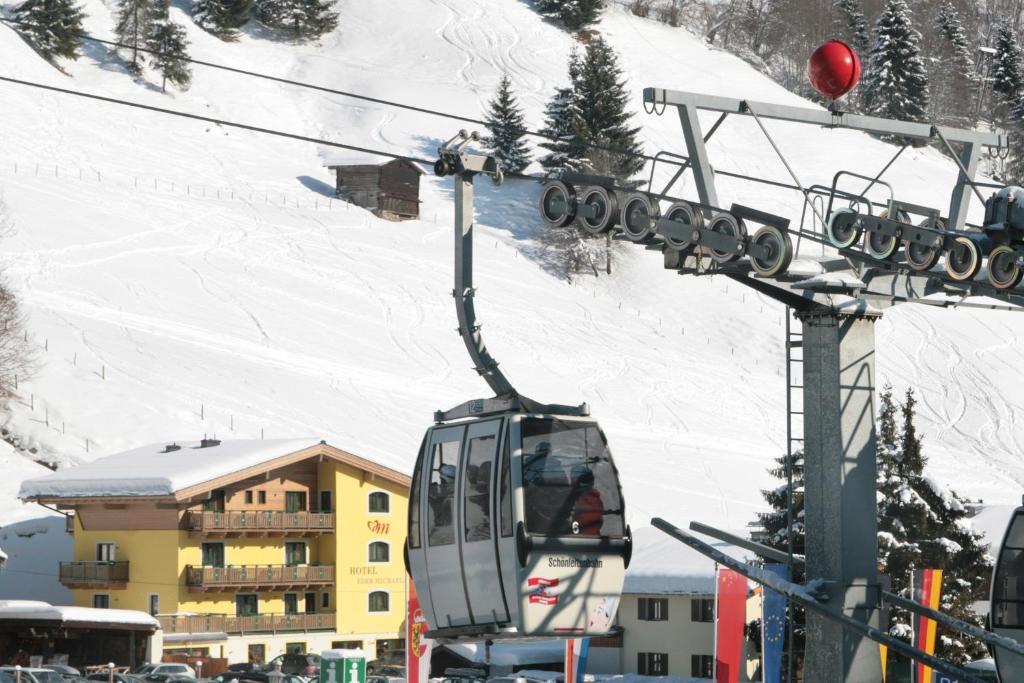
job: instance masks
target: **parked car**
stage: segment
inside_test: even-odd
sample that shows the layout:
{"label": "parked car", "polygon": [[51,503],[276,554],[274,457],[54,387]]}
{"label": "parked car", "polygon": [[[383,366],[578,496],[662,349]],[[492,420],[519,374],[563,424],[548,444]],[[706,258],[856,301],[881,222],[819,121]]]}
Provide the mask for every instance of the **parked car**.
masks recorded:
{"label": "parked car", "polygon": [[196,678],[196,672],[191,666],[181,663],[151,663],[138,668],[134,674],[144,677],[155,674],[162,675],[182,675]]}
{"label": "parked car", "polygon": [[[215,683],[271,683],[271,679],[268,672],[244,672],[228,671],[217,675],[211,680]],[[279,683],[309,683],[308,679],[302,676],[293,674],[285,674]]]}
{"label": "parked car", "polygon": [[274,671],[279,664],[282,673],[310,677],[315,677],[319,676],[321,661],[320,655],[312,653],[304,654],[285,654],[279,655],[268,662],[264,668],[264,672]]}
{"label": "parked car", "polygon": [[76,668],[65,665],[50,664],[42,667],[58,673],[66,680],[73,680],[82,678],[80,671]]}
{"label": "parked car", "polygon": [[[130,674],[114,673],[113,678],[114,683],[146,683],[145,679],[139,676]],[[103,671],[87,675],[85,680],[92,681],[100,681],[107,682],[111,680],[111,673]]]}
{"label": "parked car", "polygon": [[4,671],[0,671],[0,683],[14,683],[14,676],[10,675]]}
{"label": "parked car", "polygon": [[[20,670],[22,683],[64,683],[64,680],[60,673],[48,669],[40,668],[22,667]],[[13,678],[17,680],[16,672],[14,667],[7,666],[0,667],[0,671],[4,671]]]}
{"label": "parked car", "polygon": [[231,672],[262,672],[263,668],[261,664],[250,662],[230,663],[226,669]]}

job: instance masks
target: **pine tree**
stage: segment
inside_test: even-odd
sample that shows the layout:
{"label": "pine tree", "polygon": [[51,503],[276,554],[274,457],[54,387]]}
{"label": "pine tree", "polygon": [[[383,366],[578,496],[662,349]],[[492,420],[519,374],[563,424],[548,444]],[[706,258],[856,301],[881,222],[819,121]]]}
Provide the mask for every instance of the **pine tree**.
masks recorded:
{"label": "pine tree", "polygon": [[314,40],[335,29],[338,22],[338,13],[332,9],[333,3],[329,0],[257,0],[255,15],[259,21],[269,27],[279,30],[294,40]]}
{"label": "pine tree", "polygon": [[531,162],[525,140],[525,116],[512,90],[510,77],[506,74],[501,79],[497,93],[490,103],[485,116],[486,125],[491,134],[482,142],[492,150],[503,170],[515,173],[523,170]]}
{"label": "pine tree", "polygon": [[237,39],[239,29],[243,26],[252,18],[254,6],[254,0],[195,0],[192,13],[195,23],[212,34],[224,40],[233,40]]}
{"label": "pine tree", "polygon": [[974,77],[974,64],[970,47],[960,14],[951,0],[947,0],[939,5],[935,19],[936,37],[933,56],[930,60],[929,79],[932,96],[931,107],[931,117],[934,122],[958,127],[973,128],[976,122],[975,106],[976,83]]}
{"label": "pine tree", "polygon": [[919,48],[920,34],[912,26],[909,8],[905,0],[887,0],[884,8],[875,25],[875,41],[869,56],[867,78],[863,92],[865,108],[870,113],[884,117],[912,121],[926,121],[929,102],[929,91],[927,78]]}
{"label": "pine tree", "polygon": [[163,80],[161,90],[166,92],[166,83],[169,81],[183,90],[187,90],[191,82],[191,71],[189,67],[188,58],[186,31],[181,25],[168,21],[164,21],[155,24],[149,42],[149,49],[154,51],[150,57],[150,64],[161,73]]}
{"label": "pine tree", "polygon": [[558,88],[545,108],[545,122],[539,132],[548,137],[538,145],[549,152],[539,159],[542,166],[548,172],[576,170],[576,164],[570,152],[575,134],[573,123],[572,88]]}
{"label": "pine tree", "polygon": [[146,48],[146,42],[152,31],[154,13],[159,15],[162,11],[153,0],[121,0],[120,8],[118,12],[115,32],[119,43],[128,45],[133,53],[128,69],[133,74],[140,74],[142,69],[139,63],[139,48]]}
{"label": "pine tree", "polygon": [[1021,49],[1014,32],[1007,23],[999,27],[992,67],[992,85],[993,97],[992,110],[994,123],[1006,127],[1011,127],[1014,111],[1019,108],[1021,100],[1024,96],[1024,62]]}
{"label": "pine tree", "polygon": [[536,0],[535,5],[541,15],[562,22],[567,29],[576,31],[596,22],[605,6],[605,0]]}
{"label": "pine tree", "polygon": [[836,11],[835,22],[841,38],[845,41],[857,52],[859,56],[866,57],[871,47],[869,27],[860,0],[835,0],[834,6]]}
{"label": "pine tree", "polygon": [[[630,96],[614,51],[600,36],[588,43],[585,55],[574,78],[573,97],[575,139],[572,145],[581,147],[590,144],[586,159],[580,158],[583,167],[592,172],[622,178],[628,178],[643,168],[642,147],[637,139],[639,129],[628,126],[631,115],[628,108]],[[603,147],[624,152],[601,151],[595,147]]]}
{"label": "pine tree", "polygon": [[[943,590],[941,610],[957,618],[981,625],[971,609],[975,594],[988,583],[991,561],[987,554],[981,534],[972,530],[966,522],[968,512],[963,498],[923,473],[927,458],[914,424],[917,403],[912,389],[908,389],[901,407],[896,409],[889,386],[881,393],[881,407],[878,429],[878,509],[879,561],[891,579],[893,591],[910,598],[911,571],[924,568],[943,568]],[[939,657],[961,664],[984,654],[984,647],[975,640],[940,627],[936,653]],[[893,609],[890,614],[889,633],[909,642],[912,618],[905,610]],[[902,422],[897,430],[897,414]]]}
{"label": "pine tree", "polygon": [[13,19],[24,23],[16,29],[30,41],[44,58],[49,59],[60,57],[74,60],[79,56],[78,47],[78,40],[83,31],[82,22],[85,15],[82,8],[74,4],[74,0],[28,0],[13,10]]}

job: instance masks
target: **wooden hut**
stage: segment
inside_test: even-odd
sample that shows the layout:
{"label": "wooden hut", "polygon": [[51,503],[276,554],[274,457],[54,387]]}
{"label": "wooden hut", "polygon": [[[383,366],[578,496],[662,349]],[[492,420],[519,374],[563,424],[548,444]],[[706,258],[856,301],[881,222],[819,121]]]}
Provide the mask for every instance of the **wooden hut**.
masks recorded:
{"label": "wooden hut", "polygon": [[424,173],[417,165],[402,159],[396,159],[380,165],[328,165],[336,174],[336,195],[345,200],[372,211],[375,215],[390,220],[414,219],[419,217],[419,193],[420,177]]}

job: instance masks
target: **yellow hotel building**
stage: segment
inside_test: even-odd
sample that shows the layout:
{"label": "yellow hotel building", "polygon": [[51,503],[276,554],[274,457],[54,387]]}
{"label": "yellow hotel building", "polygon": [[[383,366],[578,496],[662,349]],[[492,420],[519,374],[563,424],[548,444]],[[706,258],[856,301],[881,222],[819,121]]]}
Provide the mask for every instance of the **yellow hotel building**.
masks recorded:
{"label": "yellow hotel building", "polygon": [[333,647],[362,648],[371,654],[401,648],[406,604],[405,570],[402,557],[409,479],[406,475],[313,439],[232,441],[204,440],[198,443],[160,444],[127,451],[23,483],[19,497],[73,512],[74,557],[60,563],[60,581],[73,590],[74,605],[142,610],[156,615],[162,626],[163,652],[227,658],[229,662],[262,661],[286,652],[316,652]]}

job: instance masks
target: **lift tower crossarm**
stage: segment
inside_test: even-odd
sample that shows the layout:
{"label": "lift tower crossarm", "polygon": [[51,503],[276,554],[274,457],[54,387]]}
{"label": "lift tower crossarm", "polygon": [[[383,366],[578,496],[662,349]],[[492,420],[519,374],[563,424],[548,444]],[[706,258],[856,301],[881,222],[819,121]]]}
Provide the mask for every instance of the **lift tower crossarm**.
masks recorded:
{"label": "lift tower crossarm", "polygon": [[476,132],[470,134],[462,130],[438,149],[439,158],[434,169],[437,176],[455,175],[454,287],[453,292],[459,326],[458,331],[474,364],[475,369],[495,394],[495,398],[470,401],[449,410],[435,412],[435,421],[442,421],[511,410],[521,410],[527,412],[566,415],[589,415],[589,405],[570,406],[542,404],[519,394],[485,346],[476,317],[474,302],[475,289],[473,283],[474,179],[475,175],[488,175],[496,185],[500,185],[504,178],[499,162],[492,156],[466,151],[469,144],[480,139]]}

